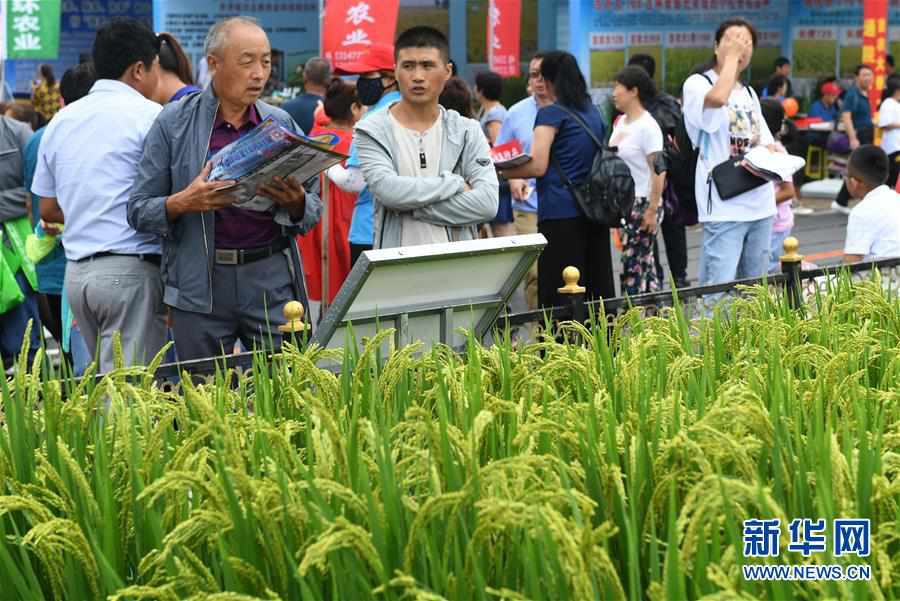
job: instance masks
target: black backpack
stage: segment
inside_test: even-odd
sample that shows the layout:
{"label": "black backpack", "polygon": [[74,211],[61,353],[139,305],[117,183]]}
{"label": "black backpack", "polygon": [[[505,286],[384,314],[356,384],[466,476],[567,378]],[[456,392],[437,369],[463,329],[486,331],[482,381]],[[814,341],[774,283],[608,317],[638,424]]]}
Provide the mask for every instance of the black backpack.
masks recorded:
{"label": "black backpack", "polygon": [[646,103],[644,107],[652,116],[656,120],[662,131],[664,139],[674,135],[675,130],[679,122],[683,117],[681,105],[676,98],[663,92],[659,92],[654,98]]}
{"label": "black backpack", "polygon": [[666,137],[664,152],[667,171],[666,176],[666,187],[664,193],[664,199],[667,215],[671,218],[672,222],[684,225],[692,225],[698,223],[698,213],[696,201],[695,179],[699,150],[693,146],[689,136],[682,116],[677,123],[673,134]]}
{"label": "black backpack", "polygon": [[690,141],[684,128],[682,107],[678,100],[669,94],[659,92],[656,97],[645,105],[645,109],[653,116],[663,133],[663,151],[658,158],[656,172],[667,171],[666,183],[662,197],[666,220],[676,224],[691,225],[697,223],[697,213],[694,190],[693,170],[696,166],[696,155],[693,164],[689,163],[690,156],[682,157],[680,148],[690,148]]}
{"label": "black backpack", "polygon": [[[668,215],[674,224],[691,225],[698,223],[698,216],[695,187],[695,179],[699,149],[694,147],[688,134],[682,112],[679,116],[671,133],[665,131],[665,158],[667,169],[667,184],[664,193],[664,200]],[[706,74],[700,73],[712,86],[713,82]]]}
{"label": "black backpack", "polygon": [[597,224],[612,227],[621,227],[630,214],[634,201],[634,182],[627,164],[616,153],[616,149],[603,144],[584,120],[579,115],[558,103],[557,106],[570,115],[590,136],[597,148],[588,175],[583,182],[577,183],[572,182],[562,169],[557,158],[551,154],[551,158],[563,184],[572,194],[581,210],[588,219]]}

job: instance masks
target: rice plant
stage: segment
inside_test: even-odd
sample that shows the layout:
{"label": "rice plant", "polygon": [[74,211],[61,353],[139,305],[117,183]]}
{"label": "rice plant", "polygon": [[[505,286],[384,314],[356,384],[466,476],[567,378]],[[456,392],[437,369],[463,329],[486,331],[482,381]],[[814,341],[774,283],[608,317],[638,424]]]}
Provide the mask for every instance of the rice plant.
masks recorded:
{"label": "rice plant", "polygon": [[[816,297],[808,315],[796,312],[763,287],[749,291],[723,316],[691,323],[677,305],[649,318],[634,308],[608,327],[564,324],[582,344],[559,344],[552,339],[520,347],[505,341],[486,349],[471,338],[465,353],[408,346],[381,358],[378,350],[391,332],[340,352],[289,346],[271,362],[258,362],[249,373],[222,371],[208,384],[194,385],[186,377],[179,392],[162,391],[152,380],[154,366],[115,370],[99,382],[62,380],[43,368],[41,353],[3,384],[0,444],[0,595],[4,599],[291,599],[484,600],[897,598],[900,591],[900,464],[900,302],[876,280],[855,284],[844,278]],[[778,558],[746,559],[741,551],[743,519],[870,518],[872,553],[863,559],[794,553],[782,534]],[[867,564],[872,579],[858,582],[754,582],[743,579],[743,564]],[[343,362],[339,375],[315,367],[324,358]]]}

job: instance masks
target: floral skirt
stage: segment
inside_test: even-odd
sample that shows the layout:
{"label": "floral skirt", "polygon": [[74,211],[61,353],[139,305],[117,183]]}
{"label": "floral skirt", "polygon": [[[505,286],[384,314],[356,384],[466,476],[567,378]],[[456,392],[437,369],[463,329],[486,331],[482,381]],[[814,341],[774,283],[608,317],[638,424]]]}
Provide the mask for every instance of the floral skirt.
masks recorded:
{"label": "floral skirt", "polygon": [[[640,229],[644,213],[649,205],[649,198],[636,198],[631,213],[622,230],[622,260],[623,272],[621,277],[622,295],[634,295],[643,293],[660,291],[662,285],[653,256],[653,248],[657,233],[652,234]],[[663,214],[663,207],[661,202],[657,212],[657,226],[662,222]]]}

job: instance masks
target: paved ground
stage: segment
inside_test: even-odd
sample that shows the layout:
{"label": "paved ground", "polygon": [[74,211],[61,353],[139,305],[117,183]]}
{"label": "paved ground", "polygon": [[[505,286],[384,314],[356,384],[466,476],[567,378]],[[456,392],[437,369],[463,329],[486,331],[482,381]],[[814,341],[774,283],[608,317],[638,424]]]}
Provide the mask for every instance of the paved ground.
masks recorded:
{"label": "paved ground", "polygon": [[[799,206],[812,209],[814,213],[806,215],[795,215],[795,225],[792,233],[800,242],[799,252],[805,256],[805,260],[819,266],[840,263],[846,230],[847,216],[829,209],[831,202],[818,199],[800,200]],[[687,236],[688,256],[688,276],[692,285],[696,285],[698,280],[700,248],[702,237],[702,226],[696,225],[688,228]],[[513,297],[511,303],[511,312],[527,311],[523,293],[519,290]],[[621,262],[618,252],[613,249],[613,258],[615,281],[618,282],[621,269]],[[660,250],[663,262],[667,266],[664,247],[660,238]]]}
{"label": "paved ground", "polygon": [[[821,266],[838,263],[841,261],[847,221],[847,216],[827,208],[830,203],[826,204],[819,201],[802,202],[800,206],[808,206],[815,211],[809,215],[795,215],[795,225],[792,233],[800,242],[799,252],[805,256],[805,260]],[[698,225],[688,228],[687,240],[688,246],[688,276],[693,285],[697,283],[699,264],[700,246],[702,238],[702,227]],[[620,263],[616,260],[617,274]],[[663,252],[664,245],[660,245]]]}

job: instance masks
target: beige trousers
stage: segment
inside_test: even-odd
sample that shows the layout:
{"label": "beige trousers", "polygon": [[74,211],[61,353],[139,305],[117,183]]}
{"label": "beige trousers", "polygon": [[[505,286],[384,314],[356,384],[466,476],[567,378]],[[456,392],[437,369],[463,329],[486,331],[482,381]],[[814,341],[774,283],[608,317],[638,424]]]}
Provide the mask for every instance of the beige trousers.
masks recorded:
{"label": "beige trousers", "polygon": [[[514,209],[514,222],[518,235],[533,234],[538,233],[537,218],[537,214]],[[525,278],[525,296],[528,307],[531,311],[538,307],[538,270],[536,261],[529,270]]]}

